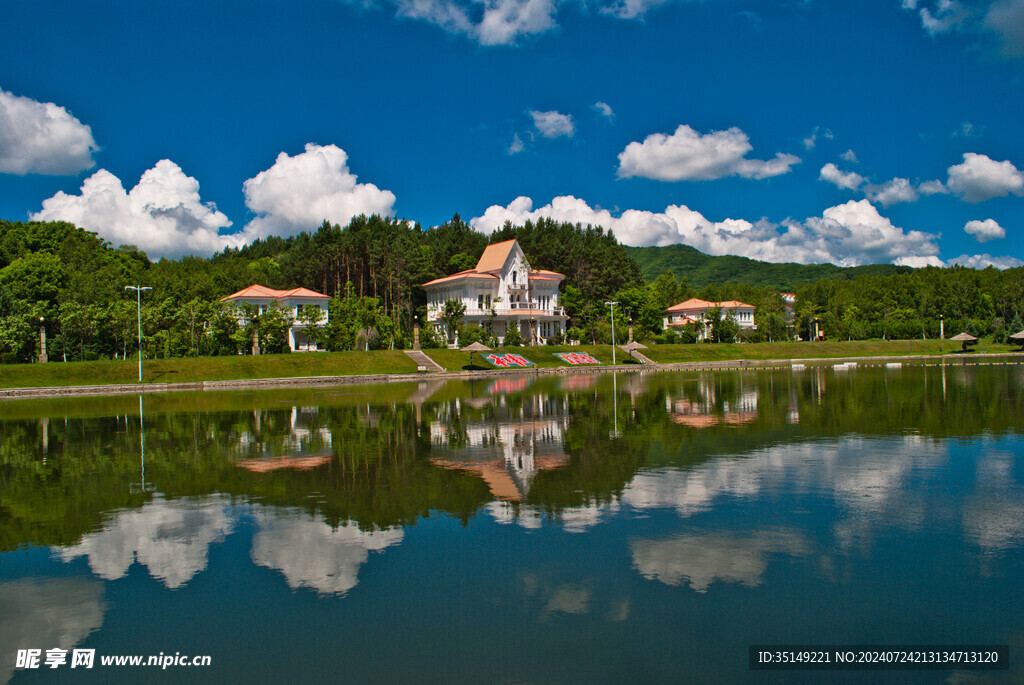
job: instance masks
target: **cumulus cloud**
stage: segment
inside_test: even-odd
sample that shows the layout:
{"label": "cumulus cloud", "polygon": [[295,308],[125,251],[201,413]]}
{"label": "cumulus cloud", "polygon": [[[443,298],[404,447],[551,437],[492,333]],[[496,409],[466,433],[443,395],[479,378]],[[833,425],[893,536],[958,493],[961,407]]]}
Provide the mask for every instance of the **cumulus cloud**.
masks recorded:
{"label": "cumulus cloud", "polygon": [[575,132],[575,124],[571,115],[563,114],[557,111],[538,111],[534,110],[529,112],[534,122],[534,126],[539,134],[545,138],[572,137]]}
{"label": "cumulus cloud", "polygon": [[476,229],[490,234],[508,221],[515,225],[545,217],[558,221],[602,226],[612,231],[622,243],[637,246],[660,246],[682,243],[712,255],[732,254],[770,262],[833,263],[843,266],[889,262],[918,266],[944,264],[937,256],[936,236],[918,231],[907,231],[894,225],[867,200],[853,201],[827,209],[820,217],[811,217],[802,222],[786,221],[781,226],[764,220],[755,223],[742,219],[709,220],[698,212],[682,205],[671,205],[661,213],[639,210],[628,210],[617,216],[605,209],[591,207],[583,200],[569,195],[553,198],[551,203],[535,210],[531,198],[518,197],[507,206],[493,206],[469,222]]}
{"label": "cumulus cloud", "polygon": [[245,182],[243,186],[246,206],[259,216],[246,225],[244,232],[246,240],[273,235],[291,235],[313,230],[324,220],[343,225],[359,214],[393,216],[394,194],[369,183],[358,183],[356,176],[349,171],[345,151],[333,145],[321,146],[307,143],[304,152],[293,157],[284,152],[279,154],[273,166]]}
{"label": "cumulus cloud", "polygon": [[592,109],[605,118],[611,120],[615,118],[615,114],[611,107],[606,103],[602,101],[597,101],[592,107]]}
{"label": "cumulus cloud", "polygon": [[991,240],[1004,238],[1006,234],[1005,229],[992,219],[987,219],[983,221],[976,220],[968,221],[964,228],[965,232],[975,237],[978,242],[983,243]]}
{"label": "cumulus cloud", "polygon": [[819,180],[823,180],[831,183],[842,189],[854,191],[858,189],[865,181],[864,177],[855,172],[845,172],[839,169],[835,164],[830,162],[823,166],[820,171]]}
{"label": "cumulus cloud", "polygon": [[220,235],[218,230],[230,226],[232,222],[211,203],[203,203],[200,198],[198,181],[184,173],[179,166],[165,158],[144,173],[136,186],[127,193],[118,178],[102,168],[84,181],[79,195],[70,195],[60,192],[43,202],[42,210],[32,215],[33,220],[56,220],[67,221],[97,234],[116,245],[134,244],[154,257],[176,257],[186,254],[209,255],[227,246],[240,244],[239,237]]}
{"label": "cumulus cloud", "polygon": [[963,157],[963,163],[949,167],[946,188],[955,195],[968,203],[978,203],[986,200],[1011,194],[1019,196],[1024,195],[1024,174],[1009,161],[998,162],[983,154],[965,153]]}
{"label": "cumulus cloud", "polygon": [[0,90],[0,173],[23,175],[28,174],[69,175],[94,167],[92,153],[98,150],[89,127],[70,114],[66,109],[53,103],[43,103]]}
{"label": "cumulus cloud", "polygon": [[863,190],[870,201],[879,203],[886,208],[892,204],[904,202],[915,202],[919,196],[917,189],[912,185],[908,179],[896,177],[880,185],[868,184]]}
{"label": "cumulus cloud", "polygon": [[848,149],[848,150],[840,155],[840,158],[848,162],[853,163],[858,163],[858,159],[856,155],[852,149]]}
{"label": "cumulus cloud", "polygon": [[642,19],[647,12],[652,9],[661,5],[666,4],[670,0],[614,0],[601,6],[600,13],[622,19]]}
{"label": "cumulus cloud", "polygon": [[1007,256],[1001,257],[994,257],[986,253],[987,254],[975,255],[971,256],[964,254],[956,258],[949,261],[949,266],[957,265],[969,268],[980,269],[984,269],[991,266],[1001,270],[1020,267],[1024,266],[1024,261],[1016,258]]}
{"label": "cumulus cloud", "polygon": [[788,173],[793,165],[800,162],[799,158],[790,154],[779,153],[771,160],[748,159],[745,155],[753,149],[746,134],[738,127],[702,134],[687,125],[680,125],[672,135],[651,134],[642,142],[630,142],[619,156],[619,178],[642,177],[666,181],[682,181],[711,180],[731,176],[761,179]]}

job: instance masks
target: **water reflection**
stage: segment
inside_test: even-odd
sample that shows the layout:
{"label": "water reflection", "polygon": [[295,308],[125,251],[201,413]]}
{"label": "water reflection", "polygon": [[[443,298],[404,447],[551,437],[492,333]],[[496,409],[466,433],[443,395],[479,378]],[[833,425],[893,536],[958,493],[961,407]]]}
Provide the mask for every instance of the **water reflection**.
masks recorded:
{"label": "water reflection", "polygon": [[53,550],[62,560],[69,561],[85,555],[93,573],[107,580],[114,580],[125,576],[135,561],[144,566],[152,576],[171,589],[180,588],[207,567],[209,546],[221,541],[231,532],[234,522],[228,512],[229,500],[223,496],[212,496],[196,499],[166,500],[158,495],[137,510],[126,510],[115,512],[99,531],[84,535],[78,544]]}
{"label": "water reflection", "polygon": [[[477,654],[473,682],[496,672],[518,681],[628,679],[637,662],[653,680],[673,681],[673,659],[701,665],[734,663],[737,636],[746,644],[770,625],[781,640],[817,635],[837,642],[974,639],[1005,640],[1016,620],[1007,598],[1023,579],[1024,522],[1024,378],[1019,367],[913,368],[757,372],[600,374],[300,391],[146,397],[144,408],[133,397],[0,405],[0,549],[24,566],[1,566],[0,609],[52,632],[37,640],[101,643],[124,629],[124,605],[105,614],[107,602],[162,601],[166,617],[214,601],[210,632],[226,636],[258,614],[281,626],[272,644],[253,637],[246,654],[280,646],[308,661],[338,659],[324,644],[350,645],[321,680],[342,671],[357,680],[409,680],[425,662],[470,663],[462,655]],[[46,589],[71,609],[58,617],[11,598],[32,593],[30,578],[85,572],[93,575],[76,590]],[[505,652],[543,654],[543,659],[513,660]],[[720,680],[743,681],[744,670],[727,672]],[[226,653],[243,649],[229,641],[218,645]],[[579,645],[589,645],[581,671]]]}
{"label": "water reflection", "polygon": [[630,548],[634,567],[643,577],[673,586],[688,583],[690,588],[703,594],[714,581],[735,582],[751,587],[759,586],[770,555],[786,554],[792,557],[807,557],[811,552],[811,544],[804,536],[793,530],[781,529],[764,529],[744,534],[718,533],[703,533],[681,534],[670,538],[650,540],[638,539],[631,541]]}
{"label": "water reflection", "polygon": [[281,571],[291,589],[311,588],[322,594],[344,594],[356,586],[359,569],[367,561],[370,552],[379,552],[402,541],[404,532],[401,528],[367,531],[362,531],[352,524],[332,527],[319,517],[311,517],[303,511],[285,508],[259,507],[255,514],[259,528],[252,541],[251,558],[256,564]]}
{"label": "water reflection", "polygon": [[70,650],[81,643],[89,634],[101,627],[106,609],[103,583],[81,578],[58,578],[54,579],[25,579],[0,583],[0,682],[7,682],[14,671],[17,649],[59,648]]}
{"label": "water reflection", "polygon": [[[535,394],[513,407],[506,405],[495,407],[484,417],[464,419],[461,414],[461,401],[447,403],[437,409],[434,420],[429,424],[431,447],[430,464],[473,474],[483,479],[494,497],[503,501],[521,502],[528,496],[531,483],[541,471],[556,469],[568,465],[569,457],[563,452],[564,433],[569,421],[568,403],[565,397]],[[471,400],[470,405],[480,409],[488,403],[473,405]]]}

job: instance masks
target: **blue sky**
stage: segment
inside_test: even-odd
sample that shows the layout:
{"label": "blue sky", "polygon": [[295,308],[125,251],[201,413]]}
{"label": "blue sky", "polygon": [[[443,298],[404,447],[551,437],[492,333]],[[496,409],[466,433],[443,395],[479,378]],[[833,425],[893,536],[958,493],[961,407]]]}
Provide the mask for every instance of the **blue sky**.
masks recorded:
{"label": "blue sky", "polygon": [[153,257],[209,253],[261,236],[314,230],[323,218],[344,224],[353,214],[376,212],[435,226],[457,213],[482,231],[544,215],[610,227],[626,245],[688,243],[708,253],[797,262],[1019,265],[1024,257],[1024,134],[1024,0],[864,0],[857,2],[734,0],[318,0],[79,2],[4,3],[5,55],[0,64],[0,218],[69,219],[117,244],[136,243]]}

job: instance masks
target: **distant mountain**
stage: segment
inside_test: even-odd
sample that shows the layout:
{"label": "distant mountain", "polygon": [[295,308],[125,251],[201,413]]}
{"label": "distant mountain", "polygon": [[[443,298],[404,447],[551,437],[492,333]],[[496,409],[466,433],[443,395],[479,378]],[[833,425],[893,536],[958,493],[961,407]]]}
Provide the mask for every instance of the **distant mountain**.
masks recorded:
{"label": "distant mountain", "polygon": [[767,263],[737,256],[713,256],[707,255],[687,245],[678,244],[664,247],[627,247],[628,254],[640,265],[644,278],[649,282],[666,272],[672,272],[678,277],[686,276],[690,285],[698,289],[710,285],[722,285],[728,283],[741,283],[791,293],[797,285],[816,282],[822,279],[848,280],[864,275],[886,276],[914,271],[911,267],[888,264],[868,265],[853,267],[840,267],[830,264]]}

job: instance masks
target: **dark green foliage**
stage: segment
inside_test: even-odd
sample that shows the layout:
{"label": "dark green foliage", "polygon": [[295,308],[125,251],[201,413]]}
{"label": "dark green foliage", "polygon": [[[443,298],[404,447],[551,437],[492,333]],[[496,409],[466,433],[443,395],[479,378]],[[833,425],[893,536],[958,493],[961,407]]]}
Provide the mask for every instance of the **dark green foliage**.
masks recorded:
{"label": "dark green foliage", "polygon": [[679,278],[685,277],[693,287],[702,288],[709,285],[734,284],[738,283],[792,293],[798,285],[817,282],[822,279],[852,279],[862,276],[884,276],[914,271],[911,267],[884,264],[853,267],[840,267],[830,264],[807,265],[791,263],[782,264],[762,262],[739,256],[715,256],[707,255],[687,245],[680,244],[661,247],[626,247],[627,253],[640,265],[644,278],[651,280],[668,271]]}

